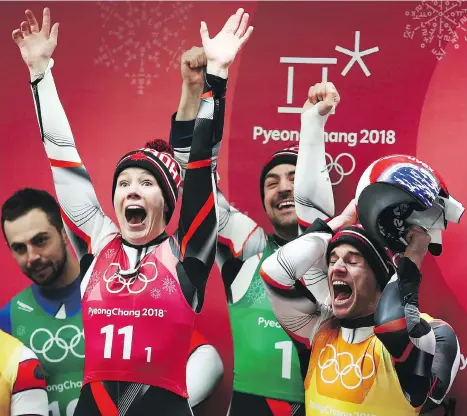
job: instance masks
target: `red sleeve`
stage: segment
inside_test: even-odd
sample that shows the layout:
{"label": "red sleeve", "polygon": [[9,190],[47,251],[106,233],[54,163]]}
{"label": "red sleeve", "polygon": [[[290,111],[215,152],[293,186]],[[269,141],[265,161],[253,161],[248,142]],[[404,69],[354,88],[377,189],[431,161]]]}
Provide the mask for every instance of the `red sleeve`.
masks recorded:
{"label": "red sleeve", "polygon": [[27,360],[20,362],[18,366],[18,371],[12,394],[19,393],[19,392],[34,389],[41,389],[46,390],[46,382],[44,372],[40,363],[38,359],[27,359]]}

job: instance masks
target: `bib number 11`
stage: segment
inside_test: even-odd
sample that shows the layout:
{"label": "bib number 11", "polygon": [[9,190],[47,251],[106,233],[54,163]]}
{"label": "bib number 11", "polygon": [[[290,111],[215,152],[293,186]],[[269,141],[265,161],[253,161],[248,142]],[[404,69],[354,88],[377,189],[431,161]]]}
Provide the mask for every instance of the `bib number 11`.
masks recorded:
{"label": "bib number 11", "polygon": [[[122,360],[130,360],[131,358],[133,335],[133,331],[134,327],[130,325],[117,330],[117,335],[123,335],[123,349]],[[112,356],[112,351],[114,332],[114,325],[107,325],[101,329],[100,333],[105,335],[104,352],[104,358],[109,360]],[[147,353],[147,362],[151,362],[151,346],[144,349]]]}
{"label": "bib number 11", "polygon": [[293,346],[291,341],[282,341],[275,343],[275,349],[282,350],[282,378],[287,379],[291,379],[292,356]]}

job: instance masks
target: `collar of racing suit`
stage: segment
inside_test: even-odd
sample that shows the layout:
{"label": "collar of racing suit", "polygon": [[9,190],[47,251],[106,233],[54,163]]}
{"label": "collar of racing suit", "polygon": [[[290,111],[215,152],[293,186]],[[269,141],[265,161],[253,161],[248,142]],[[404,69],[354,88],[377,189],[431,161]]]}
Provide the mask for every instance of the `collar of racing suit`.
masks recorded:
{"label": "collar of racing suit", "polygon": [[273,234],[273,238],[276,244],[280,247],[284,246],[288,241],[282,238],[275,234]]}
{"label": "collar of racing suit", "polygon": [[359,343],[370,337],[374,335],[374,315],[372,314],[365,317],[349,320],[343,319],[339,321],[341,328],[341,333],[342,337],[346,342],[350,344],[354,344]]}
{"label": "collar of racing suit", "polygon": [[355,319],[342,319],[338,322],[340,322],[340,326],[346,328],[353,329],[357,328],[374,326],[374,314],[372,314],[367,316]]}
{"label": "collar of racing suit", "polygon": [[122,243],[126,246],[131,247],[137,249],[141,249],[147,247],[158,245],[165,241],[168,237],[167,233],[164,230],[159,236],[145,244],[141,245],[134,245],[122,238]]}

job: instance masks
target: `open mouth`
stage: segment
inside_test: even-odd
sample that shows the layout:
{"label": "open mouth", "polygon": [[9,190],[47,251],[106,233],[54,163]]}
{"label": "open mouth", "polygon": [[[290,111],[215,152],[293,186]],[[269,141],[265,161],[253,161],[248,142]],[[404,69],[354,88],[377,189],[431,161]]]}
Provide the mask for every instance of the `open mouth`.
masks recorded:
{"label": "open mouth", "polygon": [[352,290],[350,286],[346,283],[342,281],[333,281],[334,302],[339,303],[343,303],[350,299],[350,298],[352,294]]}
{"label": "open mouth", "polygon": [[276,208],[280,210],[292,207],[295,207],[295,204],[293,199],[287,199],[289,200],[284,200],[278,203]]}
{"label": "open mouth", "polygon": [[125,210],[125,215],[127,222],[131,225],[138,225],[143,223],[147,215],[145,209],[139,206],[134,205],[132,206],[128,206]]}

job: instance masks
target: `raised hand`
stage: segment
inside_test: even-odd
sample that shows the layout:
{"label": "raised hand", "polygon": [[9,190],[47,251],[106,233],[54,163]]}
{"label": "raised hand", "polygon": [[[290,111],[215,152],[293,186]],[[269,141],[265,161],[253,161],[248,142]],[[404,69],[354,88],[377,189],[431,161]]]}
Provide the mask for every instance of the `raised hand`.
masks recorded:
{"label": "raised hand", "polygon": [[318,103],[318,111],[321,116],[325,116],[332,110],[333,106],[337,106],[340,101],[340,97],[338,92],[333,83],[328,82],[326,83],[318,83],[311,87],[310,88],[308,94],[308,98],[303,106],[304,110],[312,107]]}
{"label": "raised hand", "polygon": [[199,86],[203,87],[204,83],[203,74],[203,68],[207,66],[207,61],[206,56],[202,47],[194,47],[183,53],[181,59],[181,71],[184,82],[189,86]]}
{"label": "raised hand", "polygon": [[357,223],[357,211],[356,206],[355,199],[352,199],[340,215],[342,219],[343,223],[343,227],[354,225]]}
{"label": "raised hand", "polygon": [[203,46],[207,61],[207,71],[211,74],[219,76],[223,78],[227,78],[228,69],[241,48],[247,41],[253,31],[253,27],[248,25],[249,15],[244,13],[244,9],[240,8],[236,13],[229,18],[222,29],[214,38],[210,38],[207,26],[205,22],[201,22],[200,32]]}
{"label": "raised hand", "polygon": [[26,21],[22,22],[19,29],[15,29],[12,33],[12,38],[18,46],[24,61],[28,67],[32,77],[40,74],[44,72],[53,53],[57,44],[59,24],[57,23],[50,27],[51,23],[50,10],[44,7],[43,14],[42,28],[41,29],[32,11],[28,10],[25,11]]}
{"label": "raised hand", "polygon": [[422,261],[426,254],[428,250],[429,245],[431,241],[430,235],[421,228],[417,226],[412,226],[408,231],[405,237],[406,242],[407,241],[408,245],[405,251],[404,256],[410,258],[417,266],[420,269]]}
{"label": "raised hand", "polygon": [[339,231],[342,228],[353,225],[357,224],[357,211],[355,201],[353,198],[346,207],[341,214],[333,218],[328,222],[328,226],[335,232]]}

